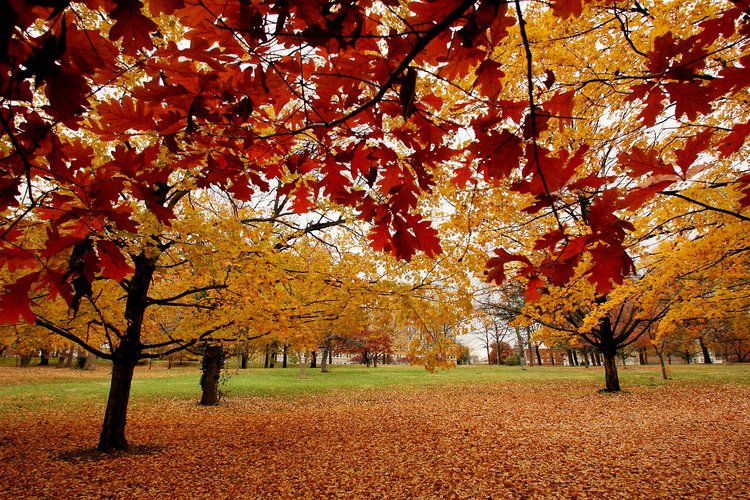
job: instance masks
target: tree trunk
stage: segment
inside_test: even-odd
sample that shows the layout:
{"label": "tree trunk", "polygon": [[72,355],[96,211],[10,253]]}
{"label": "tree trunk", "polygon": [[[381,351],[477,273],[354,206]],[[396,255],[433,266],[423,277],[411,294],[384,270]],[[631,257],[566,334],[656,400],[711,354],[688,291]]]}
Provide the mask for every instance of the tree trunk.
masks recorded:
{"label": "tree trunk", "polygon": [[647,356],[645,349],[642,349],[638,351],[639,357],[639,361],[640,365],[648,365]]}
{"label": "tree trunk", "polygon": [[32,356],[31,354],[23,354],[19,356],[20,362],[20,367],[24,368],[28,368],[29,367],[31,362]]}
{"label": "tree trunk", "polygon": [[329,373],[328,367],[329,355],[330,347],[326,346],[324,346],[321,359],[321,373]]}
{"label": "tree trunk", "polygon": [[106,411],[97,449],[103,452],[110,452],[118,450],[127,450],[128,445],[125,435],[126,418],[132,379],[136,362],[129,358],[115,358],[113,362],[111,382]]}
{"label": "tree trunk", "polygon": [[132,379],[136,363],[142,356],[141,345],[141,336],[143,320],[148,303],[148,293],[159,256],[147,256],[143,250],[139,255],[132,257],[135,269],[127,288],[127,296],[124,314],[127,326],[124,337],[113,353],[113,360],[111,386],[98,446],[99,451],[108,452],[127,449],[125,430],[126,418]]}
{"label": "tree trunk", "polygon": [[49,366],[49,354],[45,349],[41,349],[43,350],[40,350],[40,360],[39,365],[42,366]]}
{"label": "tree trunk", "polygon": [[515,329],[517,343],[518,345],[518,350],[519,362],[521,369],[526,369],[526,360],[525,353],[523,347],[523,340],[520,334],[520,330],[517,326]]}
{"label": "tree trunk", "polygon": [[699,336],[698,338],[701,349],[703,355],[703,359],[705,364],[711,364],[713,363],[711,359],[709,351],[706,345],[703,340],[703,336]]}
{"label": "tree trunk", "polygon": [[264,368],[269,368],[270,366],[270,345],[266,343],[265,352],[265,357]]}
{"label": "tree trunk", "polygon": [[535,350],[537,361],[537,363],[540,367],[542,364],[542,362],[539,350],[539,344],[535,345]]}
{"label": "tree trunk", "polygon": [[604,359],[605,377],[605,392],[618,392],[621,390],[619,382],[618,373],[616,363],[616,352],[603,352],[602,354]]}
{"label": "tree trunk", "polygon": [[310,368],[317,368],[317,351],[311,351],[310,356]]}
{"label": "tree trunk", "polygon": [[299,361],[300,373],[300,378],[302,379],[306,379],[306,372],[307,364],[306,353],[300,352],[298,352]]}
{"label": "tree trunk", "polygon": [[96,363],[97,357],[92,353],[86,353],[85,362],[83,368],[83,369],[88,370],[92,370],[92,371],[96,369]]}
{"label": "tree trunk", "polygon": [[657,350],[656,352],[660,362],[662,377],[664,380],[669,380],[669,374],[667,366],[665,362],[665,358],[663,352]]}
{"label": "tree trunk", "polygon": [[69,347],[67,356],[66,365],[67,368],[71,368],[73,366],[73,362],[75,355],[75,348],[73,344],[72,343]]}
{"label": "tree trunk", "polygon": [[248,365],[248,356],[247,352],[243,352],[241,355],[241,361],[240,368],[243,369],[247,369]]}
{"label": "tree trunk", "polygon": [[223,348],[219,345],[209,345],[204,348],[203,354],[201,383],[202,395],[199,405],[208,406],[218,405],[220,399],[219,388],[220,373],[223,363]]}
{"label": "tree trunk", "polygon": [[582,349],[581,352],[583,359],[584,366],[588,368],[590,366],[589,355],[587,350],[586,349]]}

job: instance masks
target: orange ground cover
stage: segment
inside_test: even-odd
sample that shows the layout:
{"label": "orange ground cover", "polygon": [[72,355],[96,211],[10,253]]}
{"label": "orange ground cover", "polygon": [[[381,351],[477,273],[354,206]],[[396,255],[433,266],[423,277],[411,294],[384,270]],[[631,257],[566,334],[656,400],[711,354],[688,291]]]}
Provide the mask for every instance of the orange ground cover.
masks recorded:
{"label": "orange ground cover", "polygon": [[750,388],[745,386],[691,387],[678,386],[636,387],[618,395],[598,394],[595,386],[580,382],[559,382],[543,386],[520,383],[423,390],[413,393],[378,391],[315,396],[297,402],[231,397],[218,407],[202,408],[188,401],[133,402],[127,432],[133,448],[130,453],[107,456],[93,452],[102,411],[100,407],[64,413],[6,415],[0,425],[0,498],[567,498],[735,498],[750,495]]}

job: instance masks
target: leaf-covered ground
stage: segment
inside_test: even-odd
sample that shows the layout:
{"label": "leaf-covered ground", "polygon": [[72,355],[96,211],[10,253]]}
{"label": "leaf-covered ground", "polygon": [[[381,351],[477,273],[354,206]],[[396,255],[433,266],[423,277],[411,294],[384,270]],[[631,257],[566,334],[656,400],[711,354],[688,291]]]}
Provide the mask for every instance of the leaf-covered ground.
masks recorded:
{"label": "leaf-covered ground", "polygon": [[729,385],[694,387],[676,385],[630,388],[623,394],[598,394],[596,385],[584,380],[541,384],[511,383],[405,391],[390,390],[344,391],[297,400],[283,400],[231,397],[218,407],[203,408],[188,400],[133,401],[127,431],[133,449],[127,454],[108,456],[93,452],[103,408],[88,406],[44,413],[22,410],[3,417],[0,427],[0,498],[567,498],[750,498],[750,387]]}

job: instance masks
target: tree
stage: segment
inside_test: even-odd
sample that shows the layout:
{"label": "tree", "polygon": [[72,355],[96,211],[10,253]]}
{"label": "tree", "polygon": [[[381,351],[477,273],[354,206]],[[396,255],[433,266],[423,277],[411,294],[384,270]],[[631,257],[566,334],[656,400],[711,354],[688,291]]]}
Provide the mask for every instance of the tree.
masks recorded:
{"label": "tree", "polygon": [[506,359],[510,356],[514,356],[514,351],[512,347],[506,342],[493,342],[489,360],[490,364],[494,364],[499,365],[505,364]]}
{"label": "tree", "polygon": [[[548,4],[465,0],[328,2],[196,3],[125,0],[83,3],[9,2],[1,8],[5,24],[0,36],[0,120],[3,169],[0,178],[2,267],[12,275],[0,297],[0,321],[10,324],[35,322],[41,296],[61,296],[74,314],[102,279],[117,281],[126,294],[121,362],[112,373],[120,394],[126,392],[134,358],[140,356],[140,331],[154,273],[168,243],[153,226],[169,226],[178,216],[177,205],[195,189],[217,189],[243,202],[274,187],[293,212],[306,213],[316,206],[339,206],[372,225],[367,234],[372,248],[409,261],[420,251],[432,258],[443,252],[437,231],[425,217],[433,193],[444,194],[450,186],[465,187],[475,201],[478,190],[506,190],[525,199],[510,205],[537,217],[537,237],[523,245],[500,243],[487,268],[489,281],[503,282],[508,264],[523,282],[527,301],[537,300],[546,288],[566,285],[581,262],[600,299],[635,271],[626,236],[636,229],[627,216],[648,211],[655,198],[673,199],[748,222],[742,211],[750,204],[750,177],[742,168],[750,125],[745,98],[749,80],[747,1],[690,4],[556,0]],[[702,185],[720,194],[734,193],[736,207],[716,206],[694,196],[690,188]],[[445,346],[443,331],[429,327],[430,346]],[[120,248],[123,234],[136,235],[140,245]],[[73,333],[40,319],[42,325],[66,337]],[[125,447],[124,437],[118,435],[102,448]],[[502,209],[499,197],[487,196],[495,214]],[[117,332],[109,324],[100,335]]]}

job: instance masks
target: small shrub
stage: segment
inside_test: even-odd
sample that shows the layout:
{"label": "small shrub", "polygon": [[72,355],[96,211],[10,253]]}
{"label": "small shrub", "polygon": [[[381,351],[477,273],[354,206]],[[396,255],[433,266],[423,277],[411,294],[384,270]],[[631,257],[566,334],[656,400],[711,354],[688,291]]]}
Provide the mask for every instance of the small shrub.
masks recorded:
{"label": "small shrub", "polygon": [[516,366],[520,365],[520,359],[518,355],[510,355],[506,357],[505,361],[505,365],[510,366]]}

